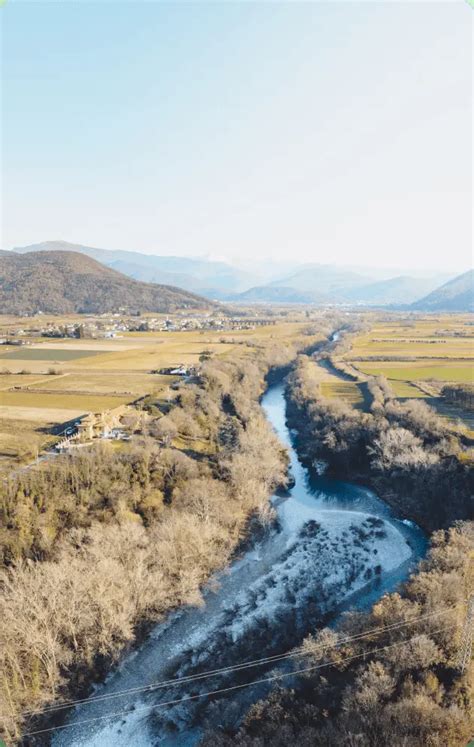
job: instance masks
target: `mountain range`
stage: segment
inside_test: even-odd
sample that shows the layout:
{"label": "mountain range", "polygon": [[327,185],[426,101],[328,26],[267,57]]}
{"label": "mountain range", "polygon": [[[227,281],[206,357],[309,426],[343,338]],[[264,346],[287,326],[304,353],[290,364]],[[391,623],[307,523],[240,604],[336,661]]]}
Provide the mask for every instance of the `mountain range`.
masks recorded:
{"label": "mountain range", "polygon": [[418,278],[407,276],[401,276],[383,280],[372,281],[367,277],[337,267],[321,265],[317,266],[308,265],[292,276],[261,286],[253,287],[233,300],[269,302],[277,300],[279,295],[283,301],[297,303],[321,303],[352,304],[368,306],[385,306],[397,304],[409,304],[435,289],[442,283],[446,276],[440,275],[432,277]]}
{"label": "mountain range", "polygon": [[474,312],[474,270],[471,269],[444,284],[411,306],[412,309],[417,310],[436,312],[440,311],[461,312]]}
{"label": "mountain range", "polygon": [[[49,241],[14,249],[18,255],[56,251],[77,252],[92,258],[134,280],[178,286],[186,291],[204,296],[208,299],[241,303],[258,303],[343,304],[367,306],[402,306],[422,310],[424,303],[437,303],[427,299],[440,288],[456,280],[453,274],[432,271],[407,273],[400,269],[345,267],[328,264],[307,263],[302,265],[290,262],[256,262],[250,267],[243,269],[227,262],[204,258],[193,258],[147,254],[131,251],[102,249],[61,241]],[[456,302],[447,289],[440,301],[456,311]],[[461,311],[469,301],[461,298],[459,303]]]}
{"label": "mountain range", "polygon": [[17,247],[13,250],[20,254],[44,251],[73,251],[89,256],[103,264],[136,280],[147,282],[178,286],[186,290],[204,295],[210,298],[218,298],[243,291],[255,283],[255,276],[223,262],[197,258],[188,258],[147,254],[131,251],[101,249],[63,241],[48,241],[23,247]]}
{"label": "mountain range", "polygon": [[167,312],[182,308],[210,307],[209,300],[175,287],[135,281],[81,253],[64,251],[32,252],[21,254],[9,251],[0,251],[0,313],[21,315],[41,312],[54,314],[115,312],[120,310],[129,311]]}

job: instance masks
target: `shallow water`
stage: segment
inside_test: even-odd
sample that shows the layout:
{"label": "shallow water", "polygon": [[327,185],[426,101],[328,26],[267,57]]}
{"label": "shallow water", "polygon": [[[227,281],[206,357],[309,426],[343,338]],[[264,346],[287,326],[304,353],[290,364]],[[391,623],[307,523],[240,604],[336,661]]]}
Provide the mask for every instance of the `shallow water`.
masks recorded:
{"label": "shallow water", "polygon": [[[54,732],[53,745],[62,746],[111,747],[196,744],[204,726],[223,722],[222,708],[216,713],[206,692],[247,683],[265,676],[267,669],[261,666],[239,673],[216,675],[190,684],[161,687],[150,692],[122,693],[126,690],[146,687],[169,679],[202,673],[285,652],[298,645],[306,634],[323,623],[334,622],[342,610],[368,607],[385,592],[392,590],[404,579],[426,550],[425,536],[416,525],[396,518],[390,508],[371,491],[349,483],[324,477],[311,477],[298,459],[285,420],[284,384],[269,387],[261,402],[267,416],[288,450],[295,484],[286,496],[273,497],[279,525],[239,558],[225,571],[216,575],[204,594],[204,605],[200,608],[183,608],[169,615],[166,621],[155,626],[148,639],[114,669],[93,695],[105,699],[90,702],[72,710],[66,728]],[[237,720],[250,701],[265,693],[265,686],[232,690],[227,697],[225,719]],[[186,703],[168,703],[190,696],[194,698]]]}

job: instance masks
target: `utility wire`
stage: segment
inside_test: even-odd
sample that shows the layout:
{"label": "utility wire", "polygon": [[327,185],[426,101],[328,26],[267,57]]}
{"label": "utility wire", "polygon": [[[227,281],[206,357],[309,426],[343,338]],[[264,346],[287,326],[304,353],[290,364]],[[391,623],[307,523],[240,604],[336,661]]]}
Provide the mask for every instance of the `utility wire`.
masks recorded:
{"label": "utility wire", "polygon": [[[175,705],[202,698],[229,692],[244,688],[314,671],[326,667],[338,665],[344,662],[367,656],[398,646],[404,645],[423,636],[425,634],[420,634],[401,641],[354,655],[349,657],[345,657],[336,662],[329,662],[317,665],[248,682],[214,690],[160,703],[156,705],[125,709],[109,714],[34,731],[25,733],[24,732],[23,737],[27,737],[56,731],[68,728],[81,726],[98,721],[106,720],[126,714],[131,713],[135,714],[140,712],[151,711],[168,706]],[[454,626],[446,626],[433,632],[437,633],[446,630],[453,629]]]}
{"label": "utility wire", "polygon": [[[33,715],[40,715],[60,711],[81,704],[87,705],[129,695],[133,695],[150,692],[167,687],[175,686],[231,672],[239,671],[258,666],[274,663],[287,659],[306,655],[303,646],[289,652],[246,662],[242,662],[217,669],[162,681],[153,682],[147,685],[114,692],[93,697],[67,701],[59,704],[48,706],[39,710],[32,709],[23,712],[22,716]],[[441,616],[455,611],[461,604],[438,612],[412,618],[376,628],[341,639],[329,646],[324,646],[322,650],[331,649],[375,635],[392,631],[410,624]]]}

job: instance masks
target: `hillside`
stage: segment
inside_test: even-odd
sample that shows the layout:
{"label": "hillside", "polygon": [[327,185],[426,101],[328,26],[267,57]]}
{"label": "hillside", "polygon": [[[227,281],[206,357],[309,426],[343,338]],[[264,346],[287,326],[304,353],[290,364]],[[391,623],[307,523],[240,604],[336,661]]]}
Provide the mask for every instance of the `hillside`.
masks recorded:
{"label": "hillside", "polygon": [[256,262],[243,269],[226,262],[202,258],[175,256],[162,256],[131,251],[104,249],[62,241],[48,241],[16,248],[14,252],[21,255],[48,251],[75,252],[92,258],[104,265],[138,281],[176,286],[211,299],[224,301],[228,300],[246,303],[324,303],[373,305],[409,304],[423,297],[451,278],[448,274],[430,271],[408,274],[395,268],[347,267],[312,262],[298,265],[286,262]]}
{"label": "hillside", "polygon": [[287,287],[292,288],[298,291],[320,293],[333,296],[348,288],[356,288],[360,286],[366,285],[371,282],[372,278],[357,273],[338,266],[318,264],[305,264],[297,272],[280,280],[274,281],[270,284],[273,287]]}
{"label": "hillside", "polygon": [[168,312],[180,308],[209,306],[209,302],[198,296],[175,287],[135,281],[83,254],[65,251],[35,252],[24,254],[1,251],[0,256],[0,314],[29,314],[37,312],[62,314],[67,313],[97,313],[123,310],[128,311]]}
{"label": "hillside", "polygon": [[435,278],[423,278],[407,276],[401,276],[379,281],[344,290],[341,293],[345,301],[368,305],[406,304],[414,302],[422,296],[429,293],[439,286],[439,281]]}
{"label": "hillside", "polygon": [[438,286],[437,278],[419,278],[404,276],[369,283],[366,278],[335,268],[321,266],[320,269],[308,268],[307,273],[298,273],[284,280],[254,287],[231,299],[249,303],[256,302],[276,303],[355,304],[371,306],[382,306],[392,304],[406,304],[411,303]]}
{"label": "hillside", "polygon": [[310,304],[324,304],[331,303],[331,298],[317,291],[303,291],[295,289],[291,287],[266,285],[267,286],[256,286],[243,293],[229,299],[244,303],[267,303]]}
{"label": "hillside", "polygon": [[411,309],[417,310],[439,312],[437,311],[466,312],[474,311],[474,270],[470,270],[451,280],[411,305]]}
{"label": "hillside", "polygon": [[49,241],[22,247],[16,247],[14,251],[21,254],[44,251],[75,251],[90,257],[136,280],[155,283],[172,285],[213,298],[222,298],[226,295],[241,292],[261,281],[260,275],[245,272],[226,263],[207,259],[172,256],[162,256],[131,251],[102,249],[63,241]]}

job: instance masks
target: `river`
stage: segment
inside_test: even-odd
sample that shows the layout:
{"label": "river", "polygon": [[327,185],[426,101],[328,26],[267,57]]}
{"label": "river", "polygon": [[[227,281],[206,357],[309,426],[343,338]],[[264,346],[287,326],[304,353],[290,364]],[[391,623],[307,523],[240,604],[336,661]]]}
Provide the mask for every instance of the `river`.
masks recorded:
{"label": "river", "polygon": [[[284,384],[271,385],[262,399],[263,410],[289,452],[294,487],[283,495],[275,495],[272,499],[278,522],[224,571],[216,575],[205,590],[203,607],[180,609],[155,626],[148,638],[111,670],[105,682],[96,688],[91,700],[72,709],[64,726],[53,733],[52,744],[56,747],[151,747],[157,745],[187,747],[197,744],[204,728],[210,725],[235,723],[252,700],[265,694],[267,687],[263,684],[231,690],[218,705],[204,692],[245,684],[268,675],[268,666],[259,665],[242,672],[228,672],[185,684],[164,686],[145,692],[141,689],[177,677],[188,676],[286,652],[299,644],[306,634],[323,624],[333,624],[342,610],[367,608],[385,592],[396,588],[426,551],[426,541],[421,530],[413,524],[396,518],[390,508],[368,489],[322,476],[311,476],[298,459],[286,424]],[[185,703],[168,702],[193,697]]]}

